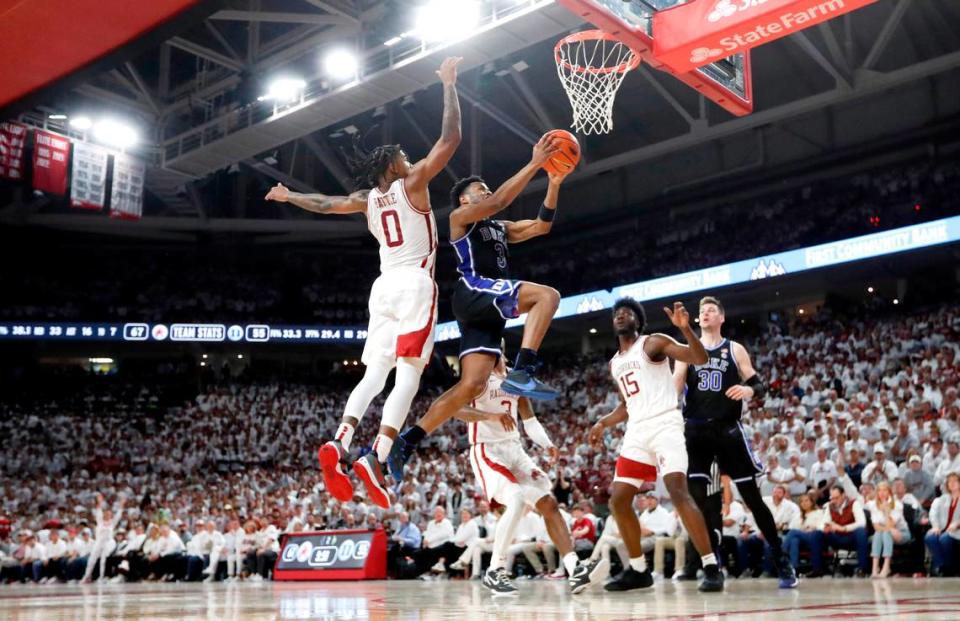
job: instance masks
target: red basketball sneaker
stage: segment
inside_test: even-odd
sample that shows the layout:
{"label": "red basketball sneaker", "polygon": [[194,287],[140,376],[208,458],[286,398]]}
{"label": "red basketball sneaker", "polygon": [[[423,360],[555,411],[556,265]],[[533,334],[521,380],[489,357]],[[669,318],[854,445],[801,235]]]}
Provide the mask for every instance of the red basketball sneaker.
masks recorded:
{"label": "red basketball sneaker", "polygon": [[377,459],[376,454],[371,452],[360,459],[356,461],[355,468],[357,475],[364,484],[366,488],[368,498],[375,504],[382,508],[390,508],[391,504],[391,500],[385,479],[382,472],[382,468]]}
{"label": "red basketball sneaker", "polygon": [[341,502],[346,502],[353,498],[354,489],[349,477],[343,471],[342,467],[345,463],[346,454],[339,441],[329,441],[321,446],[318,452],[318,456],[326,488],[329,493]]}

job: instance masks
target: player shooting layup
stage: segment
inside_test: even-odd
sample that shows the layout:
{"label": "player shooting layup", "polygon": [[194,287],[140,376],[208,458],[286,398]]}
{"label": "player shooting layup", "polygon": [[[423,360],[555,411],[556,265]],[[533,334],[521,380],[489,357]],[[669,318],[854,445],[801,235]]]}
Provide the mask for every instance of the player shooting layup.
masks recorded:
{"label": "player shooting layup", "polygon": [[325,443],[318,452],[326,487],[333,496],[344,502],[353,497],[353,487],[343,468],[355,429],[372,400],[383,390],[389,372],[396,366],[395,385],[384,405],[381,426],[370,453],[355,463],[356,472],[365,485],[371,501],[384,508],[390,507],[390,499],[378,465],[385,461],[419,387],[420,377],[432,353],[437,312],[437,289],[434,279],[437,239],[436,225],[429,198],[428,184],[449,162],[461,141],[461,114],[455,85],[460,58],[446,58],[437,73],[443,85],[444,107],[441,137],[423,160],[413,166],[399,145],[379,146],[355,163],[356,185],[361,189],[348,196],[305,195],[291,192],[282,185],[275,186],[266,197],[270,201],[289,202],[308,211],[324,214],[365,213],[369,229],[380,245],[381,276],[374,282],[369,299],[370,322],[362,359],[366,367],[364,377],[351,393],[334,440]]}

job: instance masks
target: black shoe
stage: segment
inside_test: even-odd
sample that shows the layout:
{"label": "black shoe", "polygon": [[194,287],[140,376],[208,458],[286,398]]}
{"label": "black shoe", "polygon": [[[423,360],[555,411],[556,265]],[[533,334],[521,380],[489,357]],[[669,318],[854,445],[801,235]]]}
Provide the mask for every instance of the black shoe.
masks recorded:
{"label": "black shoe", "polygon": [[606,591],[626,591],[641,588],[648,588],[653,586],[653,579],[649,569],[642,572],[635,571],[632,567],[629,567],[603,586]]}
{"label": "black shoe", "polygon": [[808,573],[805,577],[809,579],[814,579],[823,577],[826,574],[820,569],[816,569],[818,570],[813,570]]}
{"label": "black shoe", "polygon": [[724,576],[717,565],[710,565],[704,568],[704,577],[697,588],[701,592],[719,592],[724,590]]}
{"label": "black shoe", "polygon": [[798,586],[799,582],[796,572],[789,559],[785,554],[779,558],[778,564],[779,588],[786,589],[796,588]]}
{"label": "black shoe", "polygon": [[501,384],[501,389],[505,392],[512,395],[538,400],[553,400],[557,398],[559,394],[556,390],[544,384],[535,378],[529,370],[523,369],[514,369],[508,373],[506,377]]}
{"label": "black shoe", "polygon": [[395,440],[387,459],[388,472],[398,486],[403,480],[403,468],[405,464],[413,454],[415,448],[406,442],[401,434]]}
{"label": "black shoe", "polygon": [[687,573],[687,571],[682,571],[672,577],[672,580],[679,581],[693,581],[697,580],[696,569],[691,573]]}
{"label": "black shoe", "polygon": [[583,591],[592,585],[602,581],[609,573],[609,560],[599,558],[585,564],[581,562],[578,562],[573,573],[568,580],[569,585],[572,593],[577,594]]}
{"label": "black shoe", "polygon": [[484,573],[482,581],[483,586],[491,590],[496,594],[507,595],[516,593],[517,589],[513,584],[505,568],[489,569]]}

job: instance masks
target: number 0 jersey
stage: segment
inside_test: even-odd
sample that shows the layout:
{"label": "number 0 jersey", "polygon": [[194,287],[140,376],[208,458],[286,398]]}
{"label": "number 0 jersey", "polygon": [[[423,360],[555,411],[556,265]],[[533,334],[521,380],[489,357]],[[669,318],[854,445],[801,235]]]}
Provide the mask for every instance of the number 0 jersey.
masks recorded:
{"label": "number 0 jersey", "polygon": [[377,188],[373,188],[368,196],[367,215],[368,228],[380,245],[380,264],[382,274],[394,269],[411,267],[425,269],[432,275],[435,265],[437,242],[436,224],[432,210],[423,211],[416,208],[410,200],[405,190],[403,178],[392,183],[386,192],[382,192]]}
{"label": "number 0 jersey", "polygon": [[520,439],[519,428],[517,421],[518,415],[518,397],[504,392],[500,387],[504,378],[495,374],[491,374],[484,392],[472,402],[473,407],[484,412],[510,414],[514,419],[515,425],[513,430],[508,432],[504,430],[499,420],[469,423],[468,428],[470,444],[491,443]]}
{"label": "number 0 jersey", "polygon": [[658,362],[652,361],[645,353],[643,347],[648,336],[641,336],[626,352],[617,352],[610,361],[610,368],[614,380],[626,405],[629,416],[628,427],[649,420],[666,413],[678,411],[678,396],[668,359]]}
{"label": "number 0 jersey", "polygon": [[728,398],[725,393],[730,388],[741,383],[740,373],[733,352],[733,342],[725,339],[713,348],[706,350],[710,359],[703,365],[689,365],[686,374],[686,391],[683,412],[684,418],[702,420],[718,420],[734,422],[739,420],[743,409],[742,402]]}

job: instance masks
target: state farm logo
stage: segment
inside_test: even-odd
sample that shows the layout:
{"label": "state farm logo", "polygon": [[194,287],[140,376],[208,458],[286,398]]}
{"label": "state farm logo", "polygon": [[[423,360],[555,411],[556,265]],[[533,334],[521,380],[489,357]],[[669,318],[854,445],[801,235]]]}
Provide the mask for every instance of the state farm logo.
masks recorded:
{"label": "state farm logo", "polygon": [[692,50],[690,60],[691,63],[698,64],[708,60],[719,56],[723,54],[723,50],[718,48],[699,47]]}
{"label": "state farm logo", "polygon": [[708,21],[712,22],[716,22],[731,16],[740,11],[744,11],[749,9],[766,3],[768,0],[719,0],[712,11],[708,16]]}

